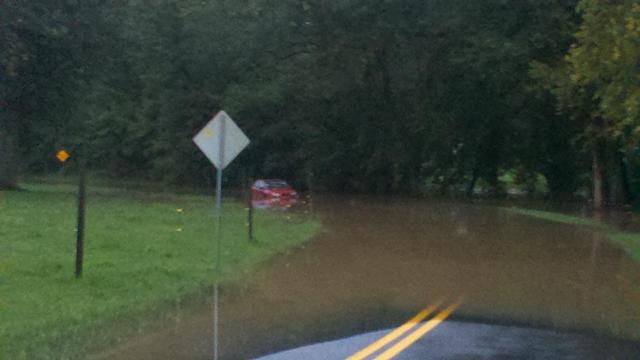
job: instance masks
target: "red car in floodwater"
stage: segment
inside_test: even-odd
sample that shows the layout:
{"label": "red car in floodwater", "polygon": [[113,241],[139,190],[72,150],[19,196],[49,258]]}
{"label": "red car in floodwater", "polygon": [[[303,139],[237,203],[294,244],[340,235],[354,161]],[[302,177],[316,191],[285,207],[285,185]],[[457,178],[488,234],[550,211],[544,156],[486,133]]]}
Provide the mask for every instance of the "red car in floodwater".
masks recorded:
{"label": "red car in floodwater", "polygon": [[261,179],[254,182],[251,188],[252,200],[279,199],[294,199],[298,197],[297,193],[286,181],[278,179]]}

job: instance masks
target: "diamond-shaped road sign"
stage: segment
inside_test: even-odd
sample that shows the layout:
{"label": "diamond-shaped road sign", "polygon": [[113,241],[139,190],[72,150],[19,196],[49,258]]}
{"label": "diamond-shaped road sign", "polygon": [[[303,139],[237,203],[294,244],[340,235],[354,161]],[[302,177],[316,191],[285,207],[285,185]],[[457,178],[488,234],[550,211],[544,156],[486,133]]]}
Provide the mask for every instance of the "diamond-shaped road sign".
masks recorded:
{"label": "diamond-shaped road sign", "polygon": [[223,169],[237,157],[237,155],[251,142],[248,138],[229,116],[226,112],[220,111],[193,139],[196,144],[212,163],[219,169]]}
{"label": "diamond-shaped road sign", "polygon": [[56,157],[59,161],[63,163],[67,161],[70,157],[70,155],[66,150],[62,149],[56,153]]}

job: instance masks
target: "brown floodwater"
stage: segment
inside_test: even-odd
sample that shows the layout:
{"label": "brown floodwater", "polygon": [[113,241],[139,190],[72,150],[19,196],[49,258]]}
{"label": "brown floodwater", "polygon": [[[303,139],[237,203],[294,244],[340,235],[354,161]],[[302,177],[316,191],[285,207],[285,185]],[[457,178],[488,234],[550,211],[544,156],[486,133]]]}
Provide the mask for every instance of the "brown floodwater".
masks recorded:
{"label": "brown floodwater", "polygon": [[[477,204],[453,201],[350,197],[315,200],[313,212],[323,223],[323,230],[308,244],[268,261],[249,276],[223,286],[221,296],[221,354],[223,359],[245,359],[303,345],[396,326],[426,306],[437,301],[452,302],[460,297],[464,300],[452,318],[465,321],[548,328],[597,334],[601,337],[640,340],[640,266],[595,230],[536,219],[511,213],[494,204]],[[95,359],[210,359],[213,351],[213,308],[210,301],[179,310],[171,321],[165,321],[154,330],[136,335],[118,346],[96,355]]]}

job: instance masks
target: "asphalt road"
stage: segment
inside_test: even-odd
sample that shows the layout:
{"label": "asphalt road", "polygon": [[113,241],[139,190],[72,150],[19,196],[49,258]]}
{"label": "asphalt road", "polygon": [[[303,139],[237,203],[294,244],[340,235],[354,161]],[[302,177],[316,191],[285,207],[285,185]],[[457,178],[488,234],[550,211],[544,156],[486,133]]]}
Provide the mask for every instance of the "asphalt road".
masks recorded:
{"label": "asphalt road", "polygon": [[[491,360],[521,359],[528,360],[540,359],[587,360],[620,359],[640,359],[640,346],[636,344],[599,337],[575,333],[549,330],[451,321],[445,321],[393,358],[398,360],[421,359],[466,360],[476,359]],[[257,360],[320,360],[345,359],[392,331],[388,329],[338,340],[311,345],[259,358]],[[373,359],[402,338],[401,338],[366,358]]]}

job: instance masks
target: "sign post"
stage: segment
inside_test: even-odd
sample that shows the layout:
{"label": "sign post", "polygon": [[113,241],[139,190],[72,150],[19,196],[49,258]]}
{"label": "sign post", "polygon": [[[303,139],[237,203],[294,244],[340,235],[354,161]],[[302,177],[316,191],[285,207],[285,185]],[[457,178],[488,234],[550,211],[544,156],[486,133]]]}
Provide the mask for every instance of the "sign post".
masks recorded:
{"label": "sign post", "polygon": [[248,209],[248,238],[249,242],[253,242],[254,241],[253,232],[253,214],[254,208],[253,210],[252,187],[251,189],[253,180],[252,182],[251,178],[248,182],[248,194],[247,199],[248,205],[247,203]]}
{"label": "sign post", "polygon": [[84,240],[85,226],[86,193],[86,174],[84,162],[80,161],[79,166],[79,180],[78,203],[78,219],[77,230],[76,253],[76,261],[75,274],[76,278],[81,278],[83,269]]}
{"label": "sign post", "polygon": [[[75,276],[77,278],[81,278],[83,269],[84,238],[86,199],[86,176],[85,165],[83,160],[77,161],[79,174],[78,193],[77,229],[76,238]],[[59,162],[65,164],[72,156],[64,149],[60,149],[55,155]]]}
{"label": "sign post", "polygon": [[218,360],[219,354],[219,281],[221,270],[221,240],[222,235],[221,228],[222,202],[222,177],[224,168],[248,145],[250,141],[242,131],[229,116],[226,112],[220,111],[193,139],[196,144],[209,160],[213,163],[216,168],[216,257],[216,263],[215,267],[216,275],[216,281],[214,289],[214,360]]}

